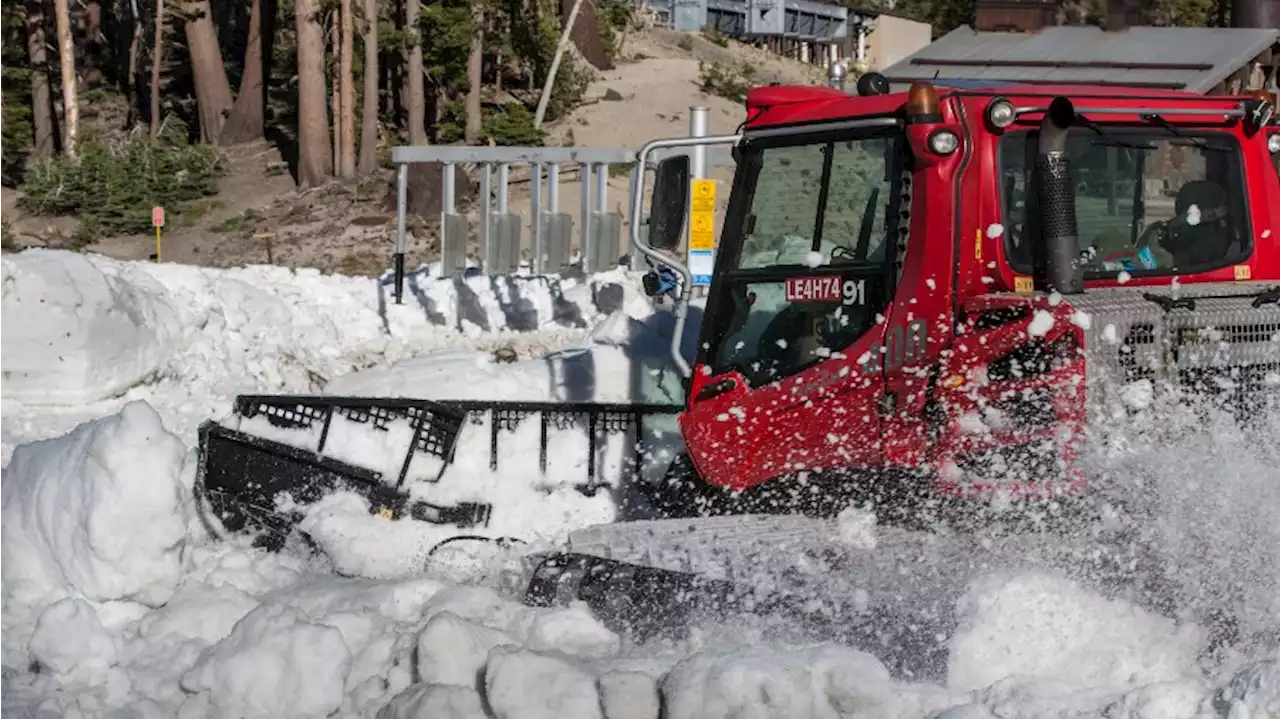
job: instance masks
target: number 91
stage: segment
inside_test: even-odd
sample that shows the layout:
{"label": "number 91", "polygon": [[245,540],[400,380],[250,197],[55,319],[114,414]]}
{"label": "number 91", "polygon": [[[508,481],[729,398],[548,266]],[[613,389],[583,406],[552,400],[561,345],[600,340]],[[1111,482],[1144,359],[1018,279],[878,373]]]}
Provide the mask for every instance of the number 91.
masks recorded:
{"label": "number 91", "polygon": [[850,279],[843,282],[842,289],[842,300],[844,305],[861,305],[865,304],[865,287],[866,279],[854,280]]}

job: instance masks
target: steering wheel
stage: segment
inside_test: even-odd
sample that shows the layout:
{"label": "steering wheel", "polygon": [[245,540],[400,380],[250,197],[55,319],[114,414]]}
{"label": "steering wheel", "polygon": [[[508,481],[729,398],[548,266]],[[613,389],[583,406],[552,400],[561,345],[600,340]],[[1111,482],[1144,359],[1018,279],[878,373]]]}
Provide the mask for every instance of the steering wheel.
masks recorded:
{"label": "steering wheel", "polygon": [[1137,248],[1149,247],[1153,245],[1153,241],[1157,242],[1167,236],[1169,229],[1169,221],[1165,220],[1158,220],[1151,223],[1143,232],[1137,242]]}

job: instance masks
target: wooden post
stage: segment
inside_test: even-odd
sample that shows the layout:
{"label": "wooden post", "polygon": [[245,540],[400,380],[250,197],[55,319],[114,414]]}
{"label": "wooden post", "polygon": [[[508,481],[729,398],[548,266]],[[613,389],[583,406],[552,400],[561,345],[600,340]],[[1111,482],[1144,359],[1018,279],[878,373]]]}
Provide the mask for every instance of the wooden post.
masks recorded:
{"label": "wooden post", "polygon": [[272,242],[276,237],[276,232],[261,232],[253,234],[253,239],[264,241],[266,249],[267,261],[268,264],[274,264],[273,257],[273,247]]}

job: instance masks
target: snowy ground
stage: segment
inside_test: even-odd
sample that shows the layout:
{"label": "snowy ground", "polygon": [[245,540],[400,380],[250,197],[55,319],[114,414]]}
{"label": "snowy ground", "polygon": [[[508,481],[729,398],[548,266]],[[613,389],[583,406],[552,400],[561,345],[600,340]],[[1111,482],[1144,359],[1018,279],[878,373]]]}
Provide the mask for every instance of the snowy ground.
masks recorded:
{"label": "snowy ground", "polygon": [[[1233,650],[1209,655],[1206,629],[1188,617],[1176,622],[1047,571],[986,575],[952,598],[954,633],[933,638],[947,653],[940,675],[909,680],[891,674],[882,660],[895,649],[780,638],[764,624],[713,621],[684,639],[637,645],[609,630],[585,608],[531,609],[513,601],[505,562],[424,563],[421,527],[369,515],[350,497],[335,497],[307,517],[323,554],[263,553],[237,541],[213,542],[196,517],[191,498],[196,426],[206,418],[226,416],[235,393],[308,393],[557,399],[663,399],[662,322],[623,272],[576,282],[523,277],[448,281],[416,274],[401,307],[374,281],[262,268],[220,271],[180,266],[120,263],[65,253],[33,251],[3,258],[3,709],[14,716],[213,717],[660,717],[933,717],[1255,718],[1280,716],[1280,481],[1280,449],[1220,426],[1178,446],[1133,442],[1100,447],[1095,454],[1147,494],[1161,543],[1180,563],[1183,596],[1230,599],[1244,637]],[[538,493],[539,504],[501,520],[552,542],[567,528],[609,520],[614,508],[553,486]],[[523,500],[526,480],[511,471],[479,483],[486,492]],[[521,361],[495,365],[488,353],[508,345]],[[851,527],[860,546],[875,548],[862,525]],[[1156,417],[1150,438],[1168,430],[1168,418]]]}

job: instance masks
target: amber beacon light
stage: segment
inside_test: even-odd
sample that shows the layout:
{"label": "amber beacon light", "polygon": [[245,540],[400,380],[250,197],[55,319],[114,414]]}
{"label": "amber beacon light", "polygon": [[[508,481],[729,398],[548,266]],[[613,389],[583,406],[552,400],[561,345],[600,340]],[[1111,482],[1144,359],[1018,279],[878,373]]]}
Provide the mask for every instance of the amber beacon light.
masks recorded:
{"label": "amber beacon light", "polygon": [[913,123],[934,123],[943,121],[940,111],[940,102],[936,88],[928,82],[917,81],[912,83],[908,91],[908,97],[905,108],[908,116]]}

